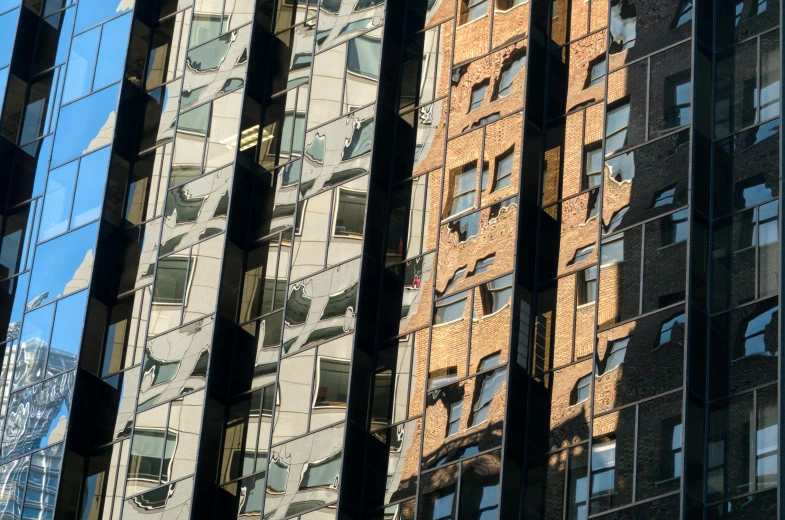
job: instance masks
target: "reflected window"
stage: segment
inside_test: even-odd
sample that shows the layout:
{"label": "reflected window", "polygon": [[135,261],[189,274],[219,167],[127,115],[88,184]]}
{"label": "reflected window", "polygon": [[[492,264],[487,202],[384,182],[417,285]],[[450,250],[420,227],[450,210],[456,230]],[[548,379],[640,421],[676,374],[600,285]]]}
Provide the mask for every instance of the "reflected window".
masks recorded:
{"label": "reflected window", "polygon": [[512,274],[482,285],[479,289],[482,306],[483,315],[487,316],[499,311],[509,303],[512,292]]}
{"label": "reflected window", "polygon": [[374,119],[370,118],[356,124],[352,134],[350,142],[346,145],[342,152],[342,161],[354,159],[370,152],[372,143],[374,126]]}
{"label": "reflected window", "polygon": [[611,342],[610,351],[603,374],[612,371],[623,363],[626,355],[626,351],[628,346],[629,338],[622,338]]}
{"label": "reflected window", "polygon": [[590,192],[589,193],[587,208],[587,212],[586,219],[587,222],[592,219],[598,216],[599,212],[599,190],[597,189]]}
{"label": "reflected window", "polygon": [[624,261],[624,238],[623,233],[602,241],[601,256],[601,265],[606,266],[619,263]]}
{"label": "reflected window", "polygon": [[455,497],[455,484],[433,492],[423,497],[423,505],[422,503],[423,514],[422,518],[429,520],[452,520],[454,517],[453,513]]}
{"label": "reflected window", "polygon": [[482,259],[477,262],[473,271],[468,275],[471,276],[477,275],[487,271],[489,267],[493,264],[496,256],[492,254],[488,257]]}
{"label": "reflected window", "polygon": [[626,144],[627,130],[629,122],[630,107],[627,102],[608,111],[606,121],[606,154],[610,154],[623,148]]}
{"label": "reflected window", "polygon": [[681,477],[682,469],[682,425],[680,417],[673,417],[662,421],[662,433],[663,439],[661,448],[663,452],[661,473],[663,480],[676,479]]}
{"label": "reflected window", "polygon": [[507,64],[502,70],[494,99],[504,98],[509,95],[515,77],[517,76],[525,62],[525,54],[521,51],[517,56],[513,56],[512,61]]}
{"label": "reflected window", "polygon": [[666,77],[665,82],[665,107],[664,118],[667,129],[675,128],[691,123],[691,88],[690,71],[688,70]]}
{"label": "reflected window", "polygon": [[[692,0],[680,0],[677,13],[671,26],[671,30],[691,22],[692,18],[692,14],[693,8]],[[766,2],[766,0],[761,1]]]}
{"label": "reflected window", "polygon": [[591,496],[593,500],[599,497],[605,497],[613,493],[615,489],[615,463],[616,441],[610,439],[598,440],[592,447],[591,466]]}
{"label": "reflected window", "polygon": [[496,170],[496,177],[492,191],[496,191],[510,186],[513,172],[514,149],[510,149],[497,159]]}
{"label": "reflected window", "polygon": [[594,247],[593,245],[589,245],[589,246],[581,248],[576,251],[573,260],[567,265],[572,265],[576,264],[581,263],[587,260],[593,251]]}
{"label": "reflected window", "polygon": [[607,71],[607,63],[604,54],[589,63],[589,72],[586,81],[585,88],[590,88],[602,84]]}
{"label": "reflected window", "polygon": [[676,187],[675,185],[664,189],[654,194],[654,200],[652,204],[652,208],[655,208],[670,205],[674,203]]}
{"label": "reflected window", "polygon": [[182,304],[185,298],[189,259],[188,257],[176,256],[170,256],[159,260],[156,275],[156,281],[153,293],[153,303],[158,304],[165,304],[178,305]]}
{"label": "reflected window", "polygon": [[593,266],[578,273],[578,281],[579,285],[578,290],[578,305],[584,305],[593,303],[596,301],[597,291],[597,266]]}
{"label": "reflected window", "polygon": [[599,144],[589,147],[584,150],[584,175],[582,181],[582,189],[589,189],[599,186],[601,182],[601,175],[603,166],[601,142]]}
{"label": "reflected window", "polygon": [[660,329],[659,342],[659,346],[663,345],[669,342],[673,339],[674,330],[680,330],[675,327],[684,324],[685,318],[684,314],[681,314],[673,318],[662,323]]}
{"label": "reflected window", "polygon": [[460,431],[460,421],[462,412],[463,400],[450,404],[446,437],[456,434]]}
{"label": "reflected window", "polygon": [[323,487],[337,488],[342,459],[342,453],[340,451],[319,461],[306,463],[303,473],[302,479],[299,486],[299,490]]}
{"label": "reflected window", "polygon": [[759,207],[758,222],[758,245],[763,246],[778,243],[778,206],[776,202],[772,202]]}
{"label": "reflected window", "polygon": [[628,205],[621,208],[614,213],[608,226],[606,227],[605,232],[608,233],[612,232],[620,226],[622,222],[625,215],[629,209]]}
{"label": "reflected window", "polygon": [[[769,356],[776,355],[777,343],[776,339],[778,307],[773,307],[749,318],[743,328],[743,337],[741,342],[741,350],[738,346],[734,357],[738,359],[751,356]],[[770,336],[767,343],[766,336],[767,330]]]}
{"label": "reflected window", "polygon": [[482,359],[480,363],[478,368],[478,372],[481,372],[497,366],[501,364],[501,353],[496,353]]}
{"label": "reflected window", "polygon": [[476,123],[472,124],[472,129],[492,122],[498,120],[500,116],[500,112],[495,112],[479,119]]}
{"label": "reflected window", "polygon": [[378,73],[381,56],[381,40],[368,36],[359,36],[347,42],[347,71],[355,74],[375,80],[378,79]]}
{"label": "reflected window", "polygon": [[590,388],[591,374],[588,374],[578,380],[570,396],[570,406],[583,402],[588,401],[590,393]]}
{"label": "reflected window", "polygon": [[465,292],[443,299],[436,303],[436,307],[434,319],[434,325],[444,324],[459,320],[463,317],[464,311],[468,297],[469,292]]}
{"label": "reflected window", "polygon": [[474,207],[476,178],[477,176],[476,163],[472,162],[463,166],[455,177],[453,190],[452,203],[450,209],[450,215],[458,214]]}
{"label": "reflected window", "polygon": [[351,190],[346,188],[338,188],[333,228],[333,235],[350,237],[361,238],[364,225],[364,219],[366,207],[366,192],[362,191]]}
{"label": "reflected window", "polygon": [[462,25],[471,22],[484,16],[487,14],[488,2],[490,0],[461,0],[462,7],[461,8],[461,13],[459,25]]}
{"label": "reflected window", "polygon": [[778,481],[777,474],[778,454],[778,410],[776,405],[765,405],[759,405],[757,412],[756,451],[756,466],[755,470],[756,484],[757,489],[763,489],[776,486]]}
{"label": "reflected window", "polygon": [[318,365],[316,391],[314,402],[314,408],[331,407],[345,407],[347,401],[349,372],[350,364],[349,360],[318,357]]}
{"label": "reflected window", "polygon": [[270,494],[283,494],[286,490],[286,486],[289,475],[289,465],[279,458],[275,457],[270,462],[268,468],[268,472],[266,484],[266,491]]}
{"label": "reflected window", "polygon": [[495,10],[506,10],[519,5],[523,5],[529,0],[497,0],[495,6]]}
{"label": "reflected window", "polygon": [[429,386],[434,387],[441,386],[457,379],[457,366],[450,366],[445,368],[435,369],[429,373]]}
{"label": "reflected window", "polygon": [[687,237],[687,209],[672,214],[664,219],[661,224],[661,247],[670,245],[685,241]]}
{"label": "reflected window", "polygon": [[482,378],[482,382],[480,392],[472,410],[473,414],[469,426],[472,427],[480,424],[486,421],[490,410],[491,404],[496,393],[500,390],[502,385],[506,380],[506,369],[500,368]]}
{"label": "reflected window", "polygon": [[472,88],[470,100],[469,112],[475,111],[481,107],[483,102],[488,85],[488,81],[485,81],[477,85]]}

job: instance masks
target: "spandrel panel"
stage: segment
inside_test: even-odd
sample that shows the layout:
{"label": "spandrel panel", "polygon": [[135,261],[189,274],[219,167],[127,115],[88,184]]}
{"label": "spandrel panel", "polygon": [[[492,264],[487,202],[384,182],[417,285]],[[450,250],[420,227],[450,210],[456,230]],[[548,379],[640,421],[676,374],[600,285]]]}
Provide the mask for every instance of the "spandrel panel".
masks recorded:
{"label": "spandrel panel", "polygon": [[511,274],[482,284],[474,289],[469,362],[469,374],[492,369],[507,362],[507,353],[510,342],[510,332],[512,313],[513,276]]}
{"label": "spandrel panel", "polygon": [[306,197],[350,179],[369,173],[374,131],[374,107],[368,107],[310,132],[306,134],[300,185],[301,197]]}
{"label": "spandrel panel", "polygon": [[682,473],[682,394],[679,392],[640,404],[639,413],[636,494],[636,500],[642,500],[678,490]]}
{"label": "spandrel panel", "polygon": [[685,329],[685,318],[684,309],[680,307],[633,321],[613,329],[598,334],[596,375],[594,385],[594,412],[600,413],[678,388],[682,385]]}
{"label": "spandrel panel", "polygon": [[320,7],[320,13],[317,26],[317,52],[326,49],[344,41],[360,33],[367,31],[382,24],[384,19],[385,5],[385,0],[365,0],[359,2],[355,0],[341,0],[339,1],[322,1]]}
{"label": "spandrel panel", "polygon": [[390,337],[405,334],[428,325],[430,320],[432,295],[434,261],[435,255],[431,253],[421,257],[415,258],[388,270],[385,276],[385,297],[382,303],[384,309],[380,318],[382,328],[380,332],[384,337]]}
{"label": "spandrel panel", "polygon": [[554,50],[549,53],[549,85],[553,85],[548,90],[548,115],[552,118],[572,111],[579,107],[603,100],[605,93],[605,81],[607,70],[607,64],[605,55],[607,35],[606,31],[600,31],[562,48]]}
{"label": "spandrel panel", "polygon": [[599,276],[599,306],[597,319],[598,327],[603,328],[611,326],[616,323],[630,319],[640,314],[641,286],[640,282],[641,270],[643,231],[643,227],[636,227],[615,235],[610,236],[601,242]]}
{"label": "spandrel panel", "polygon": [[[288,247],[282,243],[277,236],[272,239],[258,245],[246,254],[240,308],[240,321],[245,322],[254,318],[282,308],[284,299],[288,264]],[[289,238],[291,233],[286,233],[284,237]]]}
{"label": "spandrel panel", "polygon": [[710,356],[711,364],[709,391],[712,398],[738,393],[776,380],[778,351],[777,326],[779,312],[776,297],[711,318]]}
{"label": "spandrel panel", "polygon": [[349,388],[349,377],[354,339],[353,335],[348,335],[318,346],[314,371],[314,379],[311,403],[310,430],[314,430],[333,424],[344,421],[346,418]]}
{"label": "spandrel panel", "polygon": [[113,141],[117,113],[120,85],[116,84],[63,107],[60,111],[52,154],[51,165],[58,165],[109,144]]}
{"label": "spandrel panel", "polygon": [[211,118],[208,132],[205,155],[205,164],[204,169],[208,172],[214,169],[225,165],[234,161],[236,153],[239,136],[238,134],[244,90],[240,90],[215,100],[212,104]]}
{"label": "spandrel panel", "polygon": [[452,74],[449,134],[454,135],[505,116],[522,108],[524,97],[526,53],[526,42],[522,41],[482,58],[454,69]]}
{"label": "spandrel panel", "polygon": [[274,59],[271,66],[272,84],[273,93],[293,88],[308,81],[310,74],[310,68],[313,61],[313,50],[315,31],[312,25],[305,23],[276,35]]}
{"label": "spandrel panel", "polygon": [[14,370],[13,385],[13,390],[42,380],[44,376],[54,314],[54,304],[29,312],[25,315],[21,332],[19,352]]}
{"label": "spandrel panel", "polygon": [[285,358],[280,361],[277,402],[273,424],[272,440],[273,444],[278,444],[305,433],[308,431],[309,412],[314,371],[314,361],[316,354],[316,349],[310,349],[290,357]]}
{"label": "spandrel panel", "polygon": [[422,458],[422,469],[434,468],[453,461],[462,459],[500,445],[504,423],[507,372],[503,367],[493,371],[431,391],[428,395],[425,416],[425,429]]}
{"label": "spandrel panel", "polygon": [[413,363],[426,347],[416,340],[416,334],[410,334],[395,340],[391,340],[378,352],[374,373],[371,412],[371,430],[376,430],[389,424],[405,420],[408,416],[410,398],[418,400],[419,396],[414,395],[414,386],[417,368],[417,364]]}
{"label": "spandrel panel", "polygon": [[[646,137],[647,87],[648,61],[642,60],[610,74],[608,80],[607,108],[605,115],[605,152],[606,156],[630,147],[643,143]],[[661,118],[665,116],[660,112],[657,116]]]}
{"label": "spandrel panel", "polygon": [[610,8],[610,68],[616,68],[692,36],[693,0],[671,0],[655,6],[650,4],[637,4],[628,0],[612,0]]}
{"label": "spandrel panel", "polygon": [[691,77],[692,47],[688,42],[652,56],[650,62],[649,103],[649,140],[675,129],[692,123],[692,88]]}
{"label": "spandrel panel", "polygon": [[779,196],[778,172],[779,168],[779,120],[775,120],[742,132],[732,137],[715,144],[713,169],[714,199],[713,211],[715,216],[724,215],[736,210],[740,210]]}
{"label": "spandrel panel", "polygon": [[575,272],[597,261],[597,239],[599,220],[598,216],[599,204],[599,190],[593,190],[544,209],[541,214],[540,233],[541,256],[548,259],[540,263],[539,274],[542,280]]}
{"label": "spandrel panel", "polygon": [[84,328],[86,308],[88,297],[88,291],[83,291],[67,298],[57,302],[54,322],[49,347],[46,372],[47,377],[76,368],[82,341],[82,333]]}
{"label": "spandrel panel", "polygon": [[34,299],[37,305],[45,303],[61,296],[65,296],[87,287],[89,283],[94,260],[94,249],[99,225],[95,223],[78,229],[58,238],[40,245],[36,249],[34,268],[30,283],[28,306]]}
{"label": "spandrel panel", "polygon": [[644,240],[643,309],[644,313],[661,308],[681,301],[685,299],[687,242],[686,240],[687,210],[682,210],[670,215],[646,224]]}
{"label": "spandrel panel", "polygon": [[344,426],[340,425],[320,431],[275,448],[270,452],[270,462],[268,466],[264,515],[270,519],[282,519],[291,514],[318,506],[330,504],[338,499],[343,443],[345,430]]}
{"label": "spandrel panel", "polygon": [[634,406],[593,419],[593,441],[590,455],[589,476],[589,513],[595,514],[628,504],[632,501],[635,443],[636,415]]}
{"label": "spandrel panel", "polygon": [[73,371],[27,388],[11,395],[2,444],[2,460],[8,460],[38,448],[61,442],[65,437],[69,417],[75,377]]}
{"label": "spandrel panel", "polygon": [[117,392],[116,420],[113,428],[111,441],[129,437],[131,434],[135,410],[141,370],[141,366],[136,366],[111,378],[107,379],[106,383],[110,384],[116,388]]}
{"label": "spandrel panel", "polygon": [[292,262],[290,275],[292,279],[298,279],[324,269],[327,246],[328,231],[330,224],[329,220],[333,191],[328,191],[299,202],[302,207],[298,212],[292,249]]}
{"label": "spandrel panel", "polygon": [[440,232],[437,262],[436,293],[437,297],[453,294],[470,286],[487,281],[511,271],[513,264],[516,225],[518,216],[518,206],[515,199],[509,199],[443,225]]}
{"label": "spandrel panel", "polygon": [[603,215],[603,233],[610,233],[617,229],[625,228],[668,212],[687,204],[688,165],[689,147],[689,131],[684,131],[606,160],[604,172],[605,176],[602,211]]}
{"label": "spandrel panel", "polygon": [[226,227],[233,174],[233,168],[229,167],[197,179],[191,182],[169,190],[167,200],[160,242],[160,254],[167,254],[174,251],[178,251],[195,243],[225,231]]}
{"label": "spandrel panel", "polygon": [[366,207],[368,191],[369,176],[365,176],[345,183],[333,190],[332,213],[328,218],[330,229],[326,263],[327,267],[335,265],[361,255],[365,225]]}
{"label": "spandrel panel", "polygon": [[3,513],[8,515],[12,518],[21,518],[21,514],[30,463],[30,457],[25,457],[10,462],[0,467],[0,480],[3,484],[0,487],[0,494],[4,499]]}
{"label": "spandrel panel", "polygon": [[170,405],[166,404],[137,414],[134,420],[134,433],[132,438],[125,495],[132,495],[156,487],[160,481],[162,472],[168,472],[172,451],[176,445],[173,439],[167,437],[166,427]]}
{"label": "spandrel panel", "polygon": [[240,29],[227,33],[214,40],[189,51],[186,58],[186,66],[183,84],[183,93],[188,105],[208,100],[227,92],[237,89],[244,85],[248,60],[248,48],[251,30],[251,25]]}
{"label": "spandrel panel", "polygon": [[449,23],[434,27],[408,38],[404,45],[404,60],[401,72],[401,91],[399,105],[399,110],[404,111],[417,106],[428,103],[447,94],[449,78],[451,34],[452,24]]}
{"label": "spandrel panel", "polygon": [[354,330],[355,322],[357,289],[359,281],[360,260],[357,259],[291,285],[288,290],[286,311],[284,318],[283,348],[285,353],[291,353],[311,345],[321,343]]}
{"label": "spandrel panel", "polygon": [[144,410],[187,392],[203,387],[206,380],[213,329],[212,319],[208,318],[188,325],[164,335],[148,340],[145,353],[142,381],[139,392],[139,410]]}
{"label": "spandrel panel", "polygon": [[123,507],[123,518],[127,520],[174,520],[190,517],[192,507],[191,503],[193,494],[193,478],[188,478],[147,492],[126,500]]}
{"label": "spandrel panel", "polygon": [[146,150],[172,140],[174,136],[174,129],[180,101],[181,88],[182,82],[176,80],[148,93],[146,101],[144,120],[140,146],[140,150]]}
{"label": "spandrel panel", "polygon": [[165,479],[162,473],[162,482],[172,481],[195,472],[199,437],[202,421],[202,415],[205,397],[205,392],[201,391],[186,396],[171,403],[167,433],[168,438],[173,440],[175,446],[170,458],[169,453],[165,454],[171,460]]}
{"label": "spandrel panel", "polygon": [[586,441],[589,437],[589,421],[591,406],[592,362],[590,358],[578,363],[535,377],[535,384],[532,388],[537,397],[533,402],[532,418],[537,420],[529,421],[529,431],[532,453],[544,453]]}
{"label": "spandrel panel", "polygon": [[38,203],[33,202],[5,215],[4,228],[0,243],[0,271],[4,278],[25,270],[29,260],[27,259],[30,240],[34,231],[33,221]]}

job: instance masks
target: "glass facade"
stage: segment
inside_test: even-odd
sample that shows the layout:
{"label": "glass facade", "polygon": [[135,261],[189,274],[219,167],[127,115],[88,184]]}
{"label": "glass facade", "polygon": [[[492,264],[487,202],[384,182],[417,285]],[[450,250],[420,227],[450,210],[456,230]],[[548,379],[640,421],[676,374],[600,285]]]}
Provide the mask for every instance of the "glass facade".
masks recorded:
{"label": "glass facade", "polygon": [[0,325],[7,331],[0,350],[0,520],[256,519],[260,520],[669,519],[779,519],[783,500],[779,454],[783,414],[780,345],[781,9],[770,0],[68,0],[0,0]]}

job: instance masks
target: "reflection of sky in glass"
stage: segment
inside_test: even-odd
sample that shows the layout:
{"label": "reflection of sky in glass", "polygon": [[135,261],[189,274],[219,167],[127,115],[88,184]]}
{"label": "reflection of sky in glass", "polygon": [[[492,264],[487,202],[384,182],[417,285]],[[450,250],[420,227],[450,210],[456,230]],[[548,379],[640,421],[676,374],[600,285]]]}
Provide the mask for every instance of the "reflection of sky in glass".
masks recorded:
{"label": "reflection of sky in glass", "polygon": [[132,16],[129,14],[103,25],[97,66],[93,85],[95,89],[105,86],[121,79],[124,65],[123,57],[126,53]]}
{"label": "reflection of sky in glass", "polygon": [[109,162],[111,147],[106,147],[96,152],[86,156],[81,160],[71,219],[71,228],[76,227],[99,218],[103,201],[104,190]]}
{"label": "reflection of sky in glass", "polygon": [[10,64],[11,56],[15,39],[17,22],[19,17],[19,10],[17,9],[0,16],[0,67]]}
{"label": "reflection of sky in glass", "polygon": [[77,33],[129,10],[134,7],[134,0],[79,0],[78,12],[74,32]]}
{"label": "reflection of sky in glass", "polygon": [[[62,295],[73,292],[86,286],[87,281],[76,280],[75,276],[81,266],[92,267],[93,251],[95,245],[98,227],[97,222],[40,245],[36,249],[28,301],[40,295],[48,293],[41,302],[50,301]],[[90,270],[83,275],[89,278]],[[73,280],[75,284],[68,285]]]}
{"label": "reflection of sky in glass", "polygon": [[[101,132],[113,129],[120,85],[116,84],[73,103],[65,106],[60,110],[51,164],[58,165],[70,159],[75,158],[92,149],[96,148],[100,145],[94,142]],[[113,135],[109,134],[107,138],[106,145]]]}
{"label": "reflection of sky in glass", "polygon": [[83,291],[58,302],[55,317],[50,343],[50,350],[58,350],[58,363],[64,364],[59,367],[52,367],[52,354],[50,354],[49,369],[52,373],[61,371],[65,369],[75,368],[75,362],[79,351],[87,301],[88,291]]}

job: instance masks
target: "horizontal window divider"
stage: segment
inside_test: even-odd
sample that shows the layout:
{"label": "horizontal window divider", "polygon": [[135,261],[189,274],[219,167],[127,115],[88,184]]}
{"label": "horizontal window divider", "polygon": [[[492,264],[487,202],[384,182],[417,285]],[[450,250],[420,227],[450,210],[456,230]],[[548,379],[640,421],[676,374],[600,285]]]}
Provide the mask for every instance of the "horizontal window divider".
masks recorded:
{"label": "horizontal window divider", "polygon": [[[605,515],[607,515],[610,513],[621,511],[633,507],[637,505],[644,504],[657,500],[680,494],[682,490],[678,489],[655,497],[648,498],[630,503],[623,506],[618,507],[588,516],[589,519],[596,518],[601,518]],[[589,501],[591,501],[593,497],[589,497]]]}
{"label": "horizontal window divider", "polygon": [[319,270],[313,273],[307,275],[295,280],[290,280],[288,285],[291,286],[328,271],[347,264],[363,257],[360,255],[340,262]]}
{"label": "horizontal window divider", "polygon": [[[361,107],[355,108],[340,115],[324,122],[320,122],[317,126],[306,129],[305,134],[315,131],[320,130],[324,127],[332,123],[339,121],[344,118],[351,116],[360,111],[376,105],[376,99],[374,101],[368,104]],[[374,118],[376,117],[376,113],[374,110]],[[301,157],[305,157],[304,155]],[[309,103],[310,106],[310,100]]]}
{"label": "horizontal window divider", "polygon": [[195,323],[210,318],[214,318],[215,314],[216,313],[213,312],[184,323],[175,327],[164,332],[153,335],[147,336],[145,340],[145,344],[148,342],[170,333],[174,331],[178,330]]}
{"label": "horizontal window divider", "polygon": [[628,62],[618,67],[609,70],[608,74],[618,71],[635,64],[647,60],[656,55],[672,49],[688,42],[689,42],[694,38],[690,37],[684,39],[661,48],[646,55],[635,59]]}

